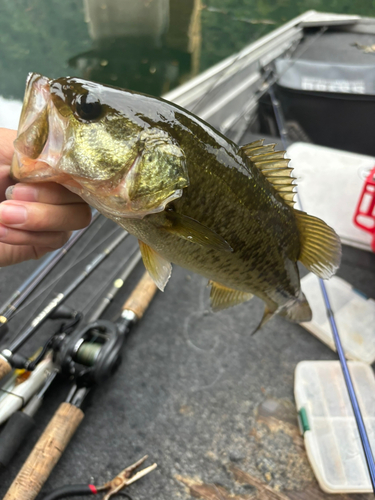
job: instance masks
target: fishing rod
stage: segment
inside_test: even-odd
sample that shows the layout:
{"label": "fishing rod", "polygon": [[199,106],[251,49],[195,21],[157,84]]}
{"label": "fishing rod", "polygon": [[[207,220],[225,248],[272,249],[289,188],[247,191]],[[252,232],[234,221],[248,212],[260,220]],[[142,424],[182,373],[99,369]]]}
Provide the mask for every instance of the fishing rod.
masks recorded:
{"label": "fishing rod", "polygon": [[[347,362],[332,308],[326,286],[322,278],[318,277],[323,297],[327,314],[343,374],[349,397],[352,407],[365,456],[367,466],[373,491],[375,495],[375,463],[366,429],[351,377]],[[285,150],[287,149],[287,131],[284,125],[284,120],[280,104],[275,95],[272,86],[269,87],[269,94],[271,99],[274,112],[282,143]],[[301,198],[297,191],[296,193],[300,209],[303,210],[303,206],[301,202]]]}
{"label": "fishing rod", "polygon": [[90,323],[102,316],[105,311],[112,302],[117,294],[123,286],[128,278],[135,268],[141,259],[141,254],[138,245],[137,245],[136,249],[132,252],[130,256],[126,261],[128,264],[124,269],[122,273],[114,280],[111,286],[99,303],[94,306],[94,312],[86,319],[87,323]]}
{"label": "fishing rod", "polygon": [[86,265],[84,269],[73,281],[70,285],[69,285],[53,299],[47,305],[31,322],[29,326],[16,337],[7,348],[3,349],[0,353],[0,380],[11,371],[12,367],[29,369],[30,361],[26,358],[15,353],[35,332],[52,314],[80,285],[111,253],[129,234],[125,231],[121,230],[121,232],[103,251],[98,254]]}
{"label": "fishing rod", "polygon": [[[28,403],[34,393],[38,392],[54,369],[54,364],[51,351],[38,363],[38,364],[34,370],[30,372],[26,372],[21,375],[21,383],[16,383],[14,387],[10,390],[4,390],[5,396],[0,403],[0,425],[7,421],[9,417],[10,417],[21,408]],[[4,433],[0,433],[0,456],[1,454],[1,437]],[[0,391],[4,391],[1,388]],[[2,463],[0,459],[0,464]]]}
{"label": "fishing rod", "polygon": [[[71,334],[70,329],[76,325],[69,324],[61,326],[49,340],[44,348],[34,361],[36,367],[25,381],[15,387],[10,386],[7,391],[7,397],[0,401],[0,425],[9,418],[0,436],[0,467],[7,466],[24,441],[35,424],[34,418],[42,403],[46,392],[60,371],[57,363],[53,363],[51,354],[44,355],[49,347],[52,354],[55,342],[61,343],[66,336]],[[128,278],[140,261],[141,256],[138,245],[125,261],[126,266],[113,283],[92,314],[87,320],[87,323],[92,323],[99,319],[121,289]]]}
{"label": "fishing rod", "polygon": [[8,491],[3,500],[34,500],[50,474],[84,417],[83,405],[87,396],[94,386],[110,378],[119,366],[121,360],[120,353],[124,343],[133,325],[141,319],[156,292],[157,288],[150,276],[146,272],[122,307],[122,313],[115,323],[105,320],[97,320],[82,329],[70,337],[57,348],[56,362],[61,366],[62,372],[74,377],[74,381],[66,400],[59,407],[33,449]]}
{"label": "fishing rod", "polygon": [[41,282],[57,265],[60,261],[99,217],[100,213],[94,209],[92,214],[92,218],[88,226],[78,231],[74,231],[71,237],[65,245],[50,254],[12,295],[0,308],[0,332],[5,332],[9,321],[13,316],[19,307],[29,296]]}

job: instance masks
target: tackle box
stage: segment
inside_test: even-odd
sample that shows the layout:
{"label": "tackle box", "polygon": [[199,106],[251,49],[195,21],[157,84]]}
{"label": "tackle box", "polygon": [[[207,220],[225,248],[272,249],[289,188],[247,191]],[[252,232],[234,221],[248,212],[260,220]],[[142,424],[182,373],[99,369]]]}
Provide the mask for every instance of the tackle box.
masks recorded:
{"label": "tackle box", "polygon": [[341,239],[342,243],[366,250],[371,251],[372,236],[367,232],[360,229],[354,224],[353,220],[356,209],[366,178],[375,165],[375,158],[373,157],[300,142],[297,142],[288,147],[286,157],[291,159],[290,166],[294,169],[293,174],[296,178],[297,188],[304,212],[319,217],[336,230]]}
{"label": "tackle box", "polygon": [[[359,493],[372,492],[370,479],[359,434],[339,361],[302,361],[296,366],[294,391],[296,404],[308,458],[321,488],[328,493]],[[375,450],[375,379],[373,371],[369,365],[361,362],[349,361],[348,365],[366,428],[373,454]]]}

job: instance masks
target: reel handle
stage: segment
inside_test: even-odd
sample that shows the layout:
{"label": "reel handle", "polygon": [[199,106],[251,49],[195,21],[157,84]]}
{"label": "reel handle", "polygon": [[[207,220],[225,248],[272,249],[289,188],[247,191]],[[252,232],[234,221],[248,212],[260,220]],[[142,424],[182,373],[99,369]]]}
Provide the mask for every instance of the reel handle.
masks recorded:
{"label": "reel handle", "polygon": [[69,403],[63,402],[59,407],[35,446],[18,474],[9,489],[3,500],[34,500],[43,486],[71,439],[83,418],[84,414],[81,409]]}
{"label": "reel handle", "polygon": [[145,312],[157,290],[157,287],[147,271],[146,271],[137,285],[122,307],[122,311],[128,310],[132,311],[136,316],[139,321]]}

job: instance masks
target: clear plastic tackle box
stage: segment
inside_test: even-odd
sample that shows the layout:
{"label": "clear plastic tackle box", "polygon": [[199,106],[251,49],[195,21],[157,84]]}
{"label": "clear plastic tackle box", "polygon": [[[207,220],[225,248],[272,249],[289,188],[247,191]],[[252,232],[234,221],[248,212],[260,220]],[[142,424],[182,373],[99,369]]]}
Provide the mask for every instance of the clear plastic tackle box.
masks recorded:
{"label": "clear plastic tackle box", "polygon": [[[339,361],[303,361],[298,364],[295,371],[295,398],[301,426],[303,431],[306,450],[315,475],[322,490],[328,493],[373,492],[357,427]],[[375,449],[375,379],[373,371],[370,366],[364,363],[350,360],[348,364],[373,453]]]}

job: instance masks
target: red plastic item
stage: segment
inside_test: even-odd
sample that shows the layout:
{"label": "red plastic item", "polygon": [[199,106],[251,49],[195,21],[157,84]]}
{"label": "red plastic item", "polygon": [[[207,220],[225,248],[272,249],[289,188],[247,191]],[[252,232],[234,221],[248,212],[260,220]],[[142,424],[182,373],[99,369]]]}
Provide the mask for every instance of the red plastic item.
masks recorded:
{"label": "red plastic item", "polygon": [[375,253],[375,166],[371,171],[366,179],[356,210],[354,217],[354,222],[356,226],[372,234],[372,249]]}

